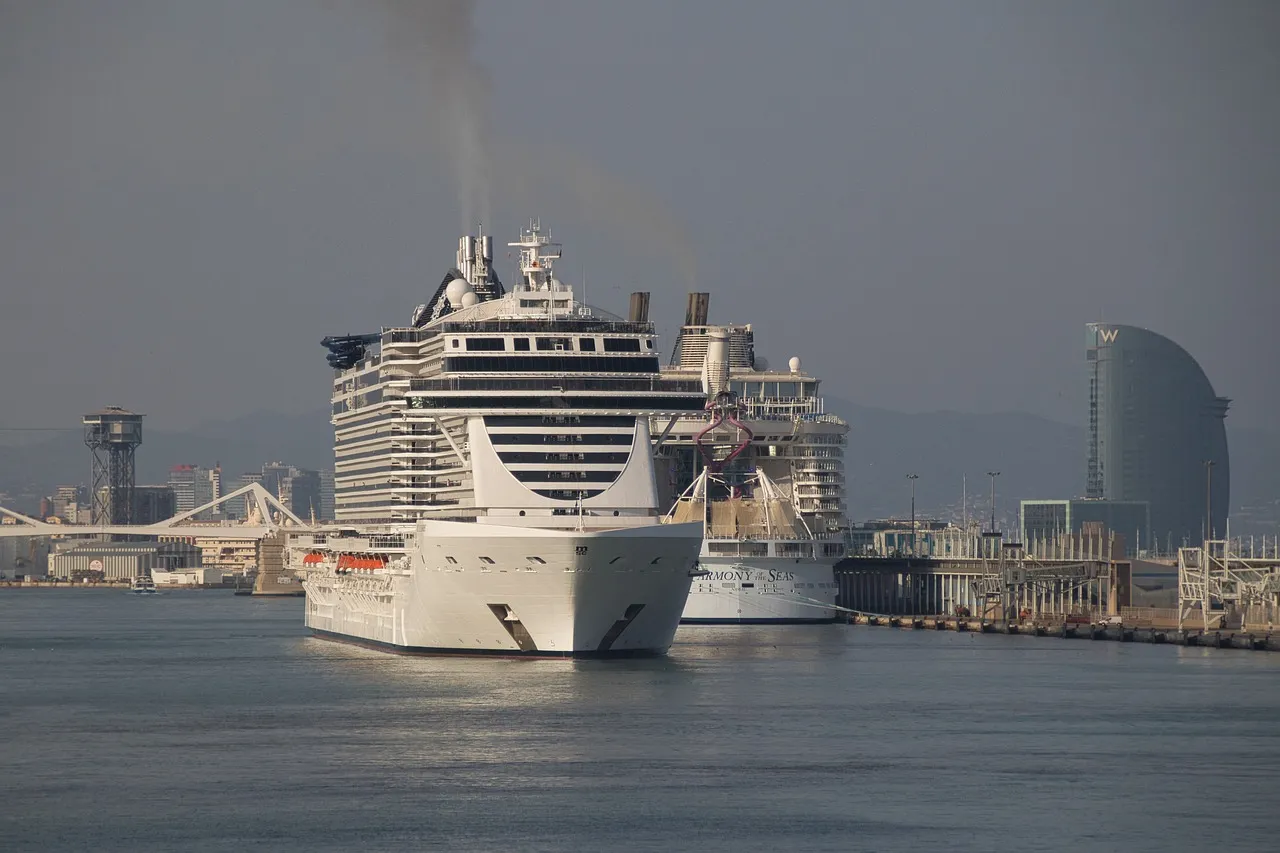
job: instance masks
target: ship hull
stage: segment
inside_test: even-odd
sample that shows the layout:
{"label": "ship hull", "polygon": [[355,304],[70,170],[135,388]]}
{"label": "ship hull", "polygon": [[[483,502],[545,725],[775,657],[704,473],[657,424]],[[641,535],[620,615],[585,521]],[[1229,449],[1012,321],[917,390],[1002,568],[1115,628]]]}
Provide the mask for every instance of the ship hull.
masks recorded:
{"label": "ship hull", "polygon": [[418,526],[417,543],[405,570],[345,575],[328,568],[306,571],[306,623],[317,635],[401,653],[457,654],[461,653],[542,657],[581,657],[662,655],[670,648],[686,599],[701,539],[701,524],[656,525],[605,531],[544,530],[472,523],[423,521]]}
{"label": "ship hull", "polygon": [[694,580],[681,620],[685,624],[817,624],[833,622],[837,617],[834,561],[825,562],[778,557],[720,557],[703,555],[699,566],[710,574]]}

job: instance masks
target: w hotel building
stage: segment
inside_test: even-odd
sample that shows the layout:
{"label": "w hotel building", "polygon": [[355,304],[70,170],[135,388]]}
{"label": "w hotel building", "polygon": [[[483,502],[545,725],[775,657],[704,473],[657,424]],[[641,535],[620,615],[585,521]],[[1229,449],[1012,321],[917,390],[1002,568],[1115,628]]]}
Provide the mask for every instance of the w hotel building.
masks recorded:
{"label": "w hotel building", "polygon": [[1087,498],[1148,502],[1150,530],[1158,548],[1200,543],[1206,537],[1225,537],[1229,500],[1230,472],[1225,420],[1230,400],[1217,395],[1203,370],[1186,350],[1159,334],[1138,327],[1096,323],[1087,326],[1087,359],[1089,375],[1089,432]]}

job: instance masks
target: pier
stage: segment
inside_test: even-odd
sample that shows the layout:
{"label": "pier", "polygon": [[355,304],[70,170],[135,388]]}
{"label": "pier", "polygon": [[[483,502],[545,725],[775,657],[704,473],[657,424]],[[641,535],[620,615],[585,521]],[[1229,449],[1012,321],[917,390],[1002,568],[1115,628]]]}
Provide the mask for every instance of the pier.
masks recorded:
{"label": "pier", "polygon": [[1087,621],[1073,621],[1071,616],[1040,614],[1035,619],[1007,623],[999,620],[940,616],[894,616],[863,613],[850,613],[847,620],[852,624],[889,627],[912,630],[942,630],[969,633],[1021,634],[1034,636],[1097,641],[1132,642],[1260,651],[1280,651],[1280,632],[1187,628],[1167,628],[1141,624],[1143,620],[1095,623]]}
{"label": "pier", "polygon": [[1090,540],[1081,537],[1065,545],[1033,545],[1030,550],[1019,543],[988,542],[977,557],[923,556],[857,557],[844,560],[836,566],[837,604],[851,623],[911,629],[1013,634],[1101,641],[1165,643],[1204,647],[1280,651],[1280,554],[1244,555],[1231,542],[1215,540],[1180,550],[1176,566],[1170,562],[1163,570],[1177,586],[1176,607],[1136,606],[1143,591],[1133,583],[1134,561],[1126,557],[1118,536]]}

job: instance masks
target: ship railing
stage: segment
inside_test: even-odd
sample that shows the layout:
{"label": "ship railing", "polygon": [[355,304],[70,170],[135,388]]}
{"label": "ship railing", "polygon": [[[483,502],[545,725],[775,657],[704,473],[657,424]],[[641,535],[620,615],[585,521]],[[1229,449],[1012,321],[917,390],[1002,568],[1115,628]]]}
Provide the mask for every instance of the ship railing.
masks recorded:
{"label": "ship railing", "polygon": [[545,333],[549,334],[558,331],[575,334],[589,332],[625,334],[655,334],[654,324],[646,322],[610,321],[591,317],[579,319],[561,317],[555,321],[512,319],[494,319],[466,322],[444,322],[435,328],[447,333],[517,332]]}
{"label": "ship railing", "polygon": [[414,379],[410,381],[410,392],[467,391],[481,390],[500,391],[532,390],[537,391],[555,390],[568,391],[649,391],[663,393],[677,393],[702,394],[702,384],[697,381],[657,378],[631,378],[589,379],[558,376],[534,379],[453,377],[432,379]]}

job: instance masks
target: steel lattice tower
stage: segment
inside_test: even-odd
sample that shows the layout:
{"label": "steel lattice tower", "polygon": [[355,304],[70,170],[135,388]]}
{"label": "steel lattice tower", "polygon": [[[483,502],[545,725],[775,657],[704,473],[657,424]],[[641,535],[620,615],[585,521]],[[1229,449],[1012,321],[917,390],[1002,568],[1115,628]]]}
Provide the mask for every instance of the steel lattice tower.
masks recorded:
{"label": "steel lattice tower", "polygon": [[92,520],[94,524],[132,524],[135,502],[135,450],[142,441],[142,416],[118,407],[108,407],[102,410],[85,415],[83,419],[85,444],[92,450]]}

